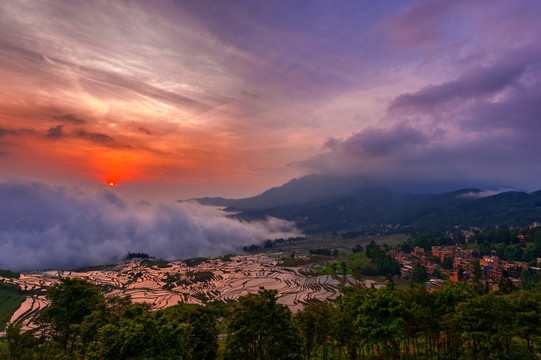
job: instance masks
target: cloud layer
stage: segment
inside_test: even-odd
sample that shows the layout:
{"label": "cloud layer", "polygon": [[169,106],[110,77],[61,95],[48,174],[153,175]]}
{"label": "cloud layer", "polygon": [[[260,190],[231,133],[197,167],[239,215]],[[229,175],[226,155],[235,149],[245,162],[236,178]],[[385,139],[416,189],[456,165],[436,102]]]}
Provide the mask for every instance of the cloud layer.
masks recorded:
{"label": "cloud layer", "polygon": [[0,262],[0,268],[23,270],[54,268],[67,268],[104,263],[125,256],[130,252],[143,252],[169,260],[202,256],[215,256],[230,252],[238,252],[241,247],[270,238],[297,236],[298,232],[291,223],[270,217],[266,222],[246,223],[225,217],[224,211],[195,204],[167,204],[123,199],[111,191],[88,193],[76,188],[53,186],[40,182],[10,181],[0,183]]}
{"label": "cloud layer", "polygon": [[[425,54],[426,65],[434,64],[434,59],[444,55],[452,59],[444,79],[398,94],[389,101],[384,115],[377,124],[360,130],[346,138],[328,138],[323,152],[300,163],[312,171],[364,175],[377,181],[392,180],[396,184],[405,181],[423,183],[459,184],[463,186],[496,187],[510,186],[530,190],[540,189],[541,169],[539,163],[541,123],[541,47],[532,35],[534,31],[541,31],[541,26],[530,17],[529,12],[541,9],[501,3],[487,13],[483,1],[442,4],[421,1],[389,20],[391,31],[402,32],[396,36],[405,47]],[[478,20],[476,33],[457,44],[453,34],[442,30],[442,24],[460,17],[466,27],[473,25],[467,18]],[[507,28],[508,32],[497,42],[493,35]],[[506,12],[512,13],[517,19],[510,20]],[[518,17],[523,20],[523,24],[517,24]]]}

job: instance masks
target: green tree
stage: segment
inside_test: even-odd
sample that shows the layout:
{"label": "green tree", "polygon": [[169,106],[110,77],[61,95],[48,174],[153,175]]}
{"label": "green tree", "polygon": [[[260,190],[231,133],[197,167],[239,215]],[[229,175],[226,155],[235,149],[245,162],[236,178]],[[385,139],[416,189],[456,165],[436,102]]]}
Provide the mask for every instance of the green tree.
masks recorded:
{"label": "green tree", "polygon": [[23,332],[21,330],[22,323],[17,323],[11,324],[6,328],[6,333],[3,339],[8,345],[9,359],[32,359],[37,358],[40,354],[39,346],[41,342],[35,335],[36,335],[34,330]]}
{"label": "green tree", "polygon": [[461,330],[456,317],[456,307],[460,304],[475,296],[473,288],[465,283],[447,283],[435,292],[430,294],[432,301],[432,306],[434,313],[434,317],[437,319],[438,325],[437,331],[441,331],[442,339],[437,334],[438,348],[442,347],[441,352],[447,354],[448,358],[453,359],[459,358],[462,345],[461,338]]}
{"label": "green tree", "polygon": [[239,298],[238,302],[234,304],[227,330],[227,335],[224,354],[224,360],[248,359],[253,360],[265,359],[272,360],[300,359],[300,346],[301,342],[299,334],[292,325],[290,311],[287,307],[276,302],[276,291],[262,289],[256,294],[252,294]]}
{"label": "green tree", "polygon": [[337,326],[337,339],[341,347],[345,347],[348,360],[349,359],[357,359],[361,357],[362,347],[361,348],[362,340],[361,334],[355,321],[360,314],[361,305],[364,303],[367,298],[369,293],[375,290],[360,286],[354,287],[346,287],[342,289],[343,295],[339,299]]}
{"label": "green tree", "polygon": [[322,356],[324,360],[328,359],[328,345],[336,328],[336,309],[330,303],[317,300],[311,300],[304,309],[296,314],[293,319],[299,330],[302,335],[304,353],[309,358],[312,351],[318,348],[322,348]]}
{"label": "green tree", "polygon": [[510,297],[513,313],[513,329],[515,333],[525,344],[532,358],[536,358],[536,353],[540,352],[541,342],[541,294],[530,291],[521,291],[517,292],[513,292]]}
{"label": "green tree", "polygon": [[510,302],[507,297],[495,295],[493,292],[486,295],[474,297],[463,303],[457,307],[456,318],[462,330],[462,334],[464,341],[463,348],[466,354],[470,357],[485,359],[510,359],[514,358],[510,351],[511,342],[513,335],[513,316]]}
{"label": "green tree", "polygon": [[533,289],[535,285],[535,283],[533,277],[528,270],[524,269],[521,273],[522,284],[524,289],[527,290]]}
{"label": "green tree", "polygon": [[218,342],[217,314],[215,309],[211,306],[205,306],[186,304],[180,304],[164,310],[170,319],[176,322],[185,323],[190,325],[187,335],[186,353],[185,360],[200,360],[213,359],[217,358]]}
{"label": "green tree", "polygon": [[507,270],[503,270],[502,273],[499,283],[499,292],[504,294],[508,294],[515,290],[516,288],[513,283],[509,278]]}
{"label": "green tree", "polygon": [[119,321],[108,324],[99,329],[95,347],[92,356],[98,359],[124,360],[131,359],[186,359],[187,335],[190,331],[190,325],[176,321],[167,317],[163,311],[150,312],[147,306],[140,304],[133,304],[127,308]]}
{"label": "green tree", "polygon": [[475,280],[475,278],[479,281],[482,277],[482,272],[481,268],[480,263],[479,261],[474,261],[472,267],[472,272]]}
{"label": "green tree", "polygon": [[345,261],[343,261],[340,263],[342,275],[347,275],[348,269],[347,265]]}
{"label": "green tree", "polygon": [[97,287],[85,280],[76,278],[61,278],[59,282],[50,287],[47,292],[47,297],[50,301],[50,305],[39,315],[38,322],[51,330],[54,337],[56,337],[64,350],[65,350],[70,343],[70,353],[73,349],[75,336],[77,335],[77,326],[83,322],[86,316],[90,315],[92,312],[105,304],[105,299]]}
{"label": "green tree", "polygon": [[411,239],[407,239],[400,244],[400,249],[404,252],[409,254],[410,253],[413,251],[413,242]]}
{"label": "green tree", "polygon": [[400,342],[404,335],[404,318],[408,316],[408,310],[403,302],[398,297],[396,292],[386,288],[376,290],[372,289],[368,290],[367,296],[364,302],[360,305],[359,314],[355,322],[355,324],[361,336],[367,343],[376,347],[377,354],[381,358],[394,358],[398,359],[400,356]]}
{"label": "green tree", "polygon": [[444,257],[443,262],[442,260],[442,265],[441,265],[443,269],[449,270],[453,268],[453,261],[452,257]]}
{"label": "green tree", "polygon": [[416,263],[412,271],[412,280],[420,284],[425,283],[428,279],[428,275],[425,267],[419,263]]}

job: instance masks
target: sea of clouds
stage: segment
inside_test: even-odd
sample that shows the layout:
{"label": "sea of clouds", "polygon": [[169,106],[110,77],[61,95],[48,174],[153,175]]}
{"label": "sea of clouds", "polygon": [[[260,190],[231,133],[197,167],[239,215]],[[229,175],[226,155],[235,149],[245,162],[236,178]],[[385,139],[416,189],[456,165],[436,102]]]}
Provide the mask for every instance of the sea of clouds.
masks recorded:
{"label": "sea of clouds", "polygon": [[90,192],[73,187],[56,186],[40,182],[12,180],[0,182],[0,268],[15,270],[62,269],[105,263],[126,256],[128,252],[144,252],[156,257],[170,260],[202,256],[216,256],[231,252],[237,252],[244,246],[268,239],[301,235],[293,223],[272,217],[260,222],[244,222],[228,217],[222,210],[193,203],[168,203],[126,199],[112,191]]}

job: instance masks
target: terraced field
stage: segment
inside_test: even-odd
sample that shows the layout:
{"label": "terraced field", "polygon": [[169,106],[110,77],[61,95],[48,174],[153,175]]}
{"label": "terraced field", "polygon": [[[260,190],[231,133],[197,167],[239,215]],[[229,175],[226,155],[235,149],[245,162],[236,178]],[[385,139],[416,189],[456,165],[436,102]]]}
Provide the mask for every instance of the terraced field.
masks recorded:
{"label": "terraced field", "polygon": [[[97,270],[78,272],[49,271],[21,274],[20,279],[3,279],[7,282],[17,283],[22,289],[32,293],[12,316],[10,321],[22,321],[25,326],[32,327],[32,320],[48,304],[44,294],[47,288],[61,277],[74,277],[85,278],[93,282],[109,295],[130,296],[133,301],[150,303],[153,309],[165,308],[181,302],[200,304],[215,300],[227,301],[235,300],[244,295],[257,292],[260,287],[277,290],[279,302],[288,306],[295,312],[303,307],[307,300],[312,299],[329,300],[338,297],[340,287],[357,284],[351,276],[317,275],[309,265],[296,267],[284,267],[279,265],[280,259],[276,256],[260,254],[236,256],[225,259],[217,258],[209,259],[191,268],[183,261],[170,262],[168,267],[159,267],[145,260],[133,260]],[[365,285],[369,286],[375,281],[365,280]]]}

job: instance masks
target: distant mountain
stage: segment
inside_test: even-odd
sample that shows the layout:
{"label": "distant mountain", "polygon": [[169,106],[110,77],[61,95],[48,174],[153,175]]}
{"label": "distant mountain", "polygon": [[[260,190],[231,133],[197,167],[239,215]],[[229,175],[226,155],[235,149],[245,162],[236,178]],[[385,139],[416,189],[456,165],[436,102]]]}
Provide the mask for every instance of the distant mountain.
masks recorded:
{"label": "distant mountain", "polygon": [[377,187],[371,187],[352,192],[348,194],[340,194],[336,196],[300,204],[294,204],[256,210],[245,210],[237,216],[246,220],[264,219],[268,215],[296,222],[299,227],[306,231],[313,232],[323,232],[354,228],[360,225],[385,222],[388,215],[423,200],[431,195],[404,194]]}
{"label": "distant mountain", "polygon": [[313,175],[290,181],[283,186],[270,189],[258,196],[242,199],[204,198],[195,200],[206,205],[223,206],[238,212],[235,216],[247,220],[263,219],[268,215],[296,222],[299,227],[307,232],[323,232],[356,229],[360,227],[372,225],[398,225],[433,231],[443,231],[458,227],[493,227],[502,225],[515,226],[526,226],[536,221],[541,223],[541,190],[530,194],[518,191],[508,191],[493,195],[477,188],[465,188],[460,190],[438,194],[418,194],[398,192],[372,185],[360,178],[343,178],[327,176]]}
{"label": "distant mountain", "polygon": [[370,185],[362,177],[344,177],[321,175],[309,175],[298,179],[294,179],[279,187],[274,187],[257,196],[241,199],[225,199],[220,197],[212,198],[202,198],[192,199],[204,205],[220,206],[229,207],[240,210],[252,210],[269,208],[294,204],[303,204],[309,202],[335,198],[336,196],[345,195],[359,190],[365,188]]}

